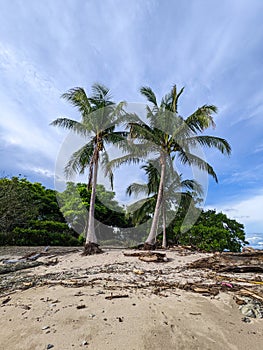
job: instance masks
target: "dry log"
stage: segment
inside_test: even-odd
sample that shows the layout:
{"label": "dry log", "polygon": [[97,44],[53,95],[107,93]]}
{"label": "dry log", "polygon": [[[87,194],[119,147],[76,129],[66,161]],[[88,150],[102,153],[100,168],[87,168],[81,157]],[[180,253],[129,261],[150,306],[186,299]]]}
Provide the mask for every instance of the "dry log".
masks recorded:
{"label": "dry log", "polygon": [[251,252],[236,253],[229,252],[225,253],[215,253],[213,256],[200,259],[189,264],[187,268],[203,268],[215,270],[221,272],[237,272],[241,273],[248,272],[256,272],[263,273],[263,251],[255,251]]}
{"label": "dry log", "polygon": [[130,296],[126,294],[124,295],[114,295],[106,296],[105,299],[110,300],[118,298],[127,298]]}
{"label": "dry log", "polygon": [[255,272],[259,273],[263,273],[263,266],[254,265],[242,266],[230,266],[232,265],[224,267],[218,268],[219,273],[220,272],[227,272],[240,273]]}
{"label": "dry log", "polygon": [[27,269],[34,267],[40,266],[45,264],[42,262],[37,261],[33,261],[31,262],[18,262],[15,264],[11,266],[10,265],[6,266],[0,266],[0,275],[2,274],[6,274],[17,271]]}
{"label": "dry log", "polygon": [[122,253],[126,256],[138,257],[141,261],[150,262],[167,262],[168,260],[165,253],[156,252],[146,251],[143,251],[139,252],[124,252]]}
{"label": "dry log", "polygon": [[133,257],[150,256],[157,255],[161,257],[165,257],[167,255],[164,253],[157,252],[145,251],[142,251],[138,252],[123,252],[124,256]]}

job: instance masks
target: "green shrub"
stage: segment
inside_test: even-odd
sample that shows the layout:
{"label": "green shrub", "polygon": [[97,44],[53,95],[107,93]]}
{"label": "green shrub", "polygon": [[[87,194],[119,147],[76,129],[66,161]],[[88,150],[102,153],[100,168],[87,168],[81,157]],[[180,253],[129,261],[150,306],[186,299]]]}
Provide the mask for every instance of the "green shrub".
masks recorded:
{"label": "green shrub", "polygon": [[68,233],[52,232],[42,229],[31,229],[15,228],[12,233],[0,233],[0,245],[6,245],[29,246],[39,246],[43,245],[60,246],[80,246],[82,242]]}

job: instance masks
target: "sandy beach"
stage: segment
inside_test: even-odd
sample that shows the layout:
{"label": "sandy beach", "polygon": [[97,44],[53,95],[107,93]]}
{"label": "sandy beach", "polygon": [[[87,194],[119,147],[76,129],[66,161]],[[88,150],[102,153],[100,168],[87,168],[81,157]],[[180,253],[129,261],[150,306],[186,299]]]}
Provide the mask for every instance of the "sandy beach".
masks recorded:
{"label": "sandy beach", "polygon": [[[41,261],[45,262],[57,259],[57,264],[42,265],[10,274],[6,277],[0,277],[3,288],[3,278],[11,280],[13,287],[2,291],[0,302],[0,350],[18,349],[34,349],[38,350],[51,349],[58,350],[79,349],[108,350],[175,349],[209,349],[258,350],[262,349],[263,329],[263,319],[250,318],[249,322],[244,322],[244,316],[235,300],[235,295],[232,290],[223,289],[216,295],[188,291],[180,287],[206,282],[208,286],[215,276],[214,272],[202,270],[190,270],[185,267],[190,263],[209,254],[167,251],[168,262],[163,263],[145,262],[133,256],[125,256],[121,250],[106,250],[103,254],[85,257],[81,256],[79,251],[62,255],[57,254],[41,257]],[[24,281],[24,290],[14,283],[20,279]],[[32,278],[36,278],[33,285]]]}

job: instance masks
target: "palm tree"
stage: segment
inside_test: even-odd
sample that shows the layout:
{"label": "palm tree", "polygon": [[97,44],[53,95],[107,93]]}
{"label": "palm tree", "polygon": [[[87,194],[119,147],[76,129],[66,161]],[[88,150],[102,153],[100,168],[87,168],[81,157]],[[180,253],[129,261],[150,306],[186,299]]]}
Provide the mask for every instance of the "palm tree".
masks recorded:
{"label": "palm tree", "polygon": [[[86,241],[84,250],[84,254],[92,254],[101,251],[97,243],[94,220],[96,189],[99,163],[105,165],[108,161],[108,154],[106,150],[105,145],[110,143],[115,144],[123,140],[127,133],[119,131],[115,131],[115,126],[123,122],[125,115],[123,108],[125,103],[121,102],[117,105],[112,101],[109,93],[109,89],[100,84],[93,84],[92,89],[92,94],[89,98],[84,89],[79,87],[73,88],[61,96],[79,110],[81,117],[81,121],[78,121],[66,118],[59,118],[53,121],[51,125],[61,127],[70,130],[87,139],[87,143],[77,151],[73,153],[65,168],[65,172],[68,177],[74,172],[83,174],[87,168],[89,169],[88,188],[91,188],[91,194],[88,218],[88,223],[85,229]],[[112,184],[113,175],[112,172],[108,172]]]}
{"label": "palm tree", "polygon": [[137,120],[128,123],[130,144],[135,139],[134,149],[137,151],[121,157],[110,165],[118,166],[123,163],[139,162],[148,154],[156,154],[159,160],[160,168],[160,178],[155,207],[151,228],[148,236],[145,242],[145,249],[152,249],[154,245],[160,212],[162,207],[166,167],[167,163],[171,164],[175,161],[178,161],[184,165],[195,166],[211,175],[217,183],[218,180],[213,167],[195,153],[196,147],[202,147],[215,148],[225,155],[231,154],[231,147],[225,139],[213,136],[200,135],[208,128],[215,125],[212,115],[217,112],[217,108],[213,105],[204,105],[197,110],[185,119],[178,115],[177,105],[184,88],[178,92],[175,84],[169,93],[162,98],[158,105],[156,96],[150,87],[142,87],[140,90],[142,95],[146,98],[150,105],[146,106],[147,116],[147,122],[145,122],[137,116]]}
{"label": "palm tree", "polygon": [[[182,174],[178,175],[173,168],[165,174],[164,188],[163,188],[161,209],[162,213],[162,230],[163,236],[162,245],[163,249],[167,247],[166,232],[166,227],[167,215],[169,212],[171,218],[173,218],[179,205],[180,205],[181,200],[186,201],[192,200],[194,196],[202,194],[202,188],[198,182],[194,180],[182,180]],[[154,211],[160,180],[160,173],[158,170],[158,163],[155,161],[149,161],[140,168],[144,169],[148,179],[147,184],[133,183],[127,187],[126,193],[130,196],[133,194],[136,196],[141,193],[146,195],[147,197],[139,200],[128,207],[128,211],[134,212],[133,213],[132,217],[134,224],[139,224],[144,222],[144,220],[150,218]],[[165,165],[169,168],[171,164]]]}

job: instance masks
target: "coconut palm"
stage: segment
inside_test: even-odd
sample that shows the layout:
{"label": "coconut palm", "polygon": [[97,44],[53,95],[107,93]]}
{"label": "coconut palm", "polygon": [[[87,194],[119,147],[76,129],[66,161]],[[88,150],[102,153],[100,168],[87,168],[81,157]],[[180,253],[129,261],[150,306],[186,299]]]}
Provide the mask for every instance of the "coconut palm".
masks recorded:
{"label": "coconut palm", "polygon": [[150,87],[143,87],[140,89],[141,93],[147,100],[149,104],[146,108],[147,114],[147,122],[136,116],[137,120],[128,123],[129,133],[129,146],[126,151],[130,148],[132,152],[121,157],[111,162],[110,167],[115,167],[125,163],[137,163],[144,160],[146,156],[153,155],[159,159],[160,169],[160,178],[153,218],[150,231],[145,243],[145,249],[152,249],[155,241],[159,217],[161,210],[163,198],[166,169],[167,162],[171,164],[176,161],[189,166],[194,166],[206,172],[214,178],[217,183],[218,179],[212,166],[195,153],[197,147],[202,147],[215,148],[225,155],[229,155],[231,151],[231,147],[225,139],[213,136],[201,135],[209,127],[216,127],[212,115],[217,112],[217,108],[213,105],[204,105],[197,110],[185,119],[178,115],[178,102],[179,98],[183,92],[184,88],[177,93],[176,84],[168,94],[162,98],[159,105],[156,96]]}
{"label": "coconut palm", "polygon": [[217,112],[217,108],[213,105],[205,105],[199,108],[192,114],[188,118],[184,119],[178,115],[178,102],[179,98],[183,92],[184,87],[177,94],[177,89],[174,85],[170,92],[162,98],[160,105],[158,105],[156,96],[150,87],[141,87],[141,94],[146,97],[151,106],[147,106],[147,118],[149,121],[149,126],[142,122],[136,123],[130,123],[130,130],[132,135],[136,137],[143,138],[154,143],[158,147],[160,158],[160,163],[161,169],[159,186],[154,215],[153,221],[149,235],[145,243],[151,246],[154,241],[156,233],[156,229],[163,197],[163,192],[166,169],[166,159],[171,163],[175,159],[179,161],[184,165],[195,166],[207,172],[217,181],[217,177],[213,167],[203,159],[195,154],[194,151],[197,146],[216,148],[223,154],[230,154],[231,148],[227,141],[221,138],[211,136],[199,135],[209,127],[215,125],[212,114]]}
{"label": "coconut palm", "polygon": [[[191,200],[196,196],[202,194],[202,188],[199,183],[194,180],[182,180],[182,174],[178,175],[173,168],[168,170],[165,175],[164,188],[163,188],[161,209],[162,213],[162,231],[163,235],[162,246],[165,249],[167,245],[166,238],[166,225],[167,217],[173,218],[181,201],[187,201]],[[137,196],[144,193],[147,197],[137,201],[128,207],[128,211],[133,213],[132,218],[134,224],[140,224],[152,216],[154,212],[160,180],[160,173],[158,170],[159,165],[157,161],[148,161],[147,164],[141,167],[145,172],[147,176],[147,184],[133,183],[127,187],[126,193],[130,196],[133,194]],[[167,164],[168,169],[172,164]]]}
{"label": "coconut palm", "polygon": [[[86,241],[84,252],[88,253],[100,252],[97,242],[95,231],[94,219],[95,203],[97,179],[99,163],[105,165],[108,160],[108,154],[106,150],[105,145],[110,143],[115,144],[123,140],[127,133],[119,131],[115,131],[115,126],[123,122],[125,115],[123,108],[125,103],[122,102],[117,105],[112,101],[109,93],[109,89],[99,83],[92,86],[92,94],[89,98],[84,89],[79,87],[73,88],[61,96],[79,110],[82,119],[78,121],[67,118],[59,118],[53,121],[51,125],[61,127],[70,130],[87,139],[87,143],[77,151],[73,153],[65,168],[65,174],[69,177],[73,172],[83,174],[87,168],[89,169],[88,184],[88,188],[92,187],[91,194],[88,218],[88,223],[85,229]],[[108,172],[112,184],[112,172]]]}

